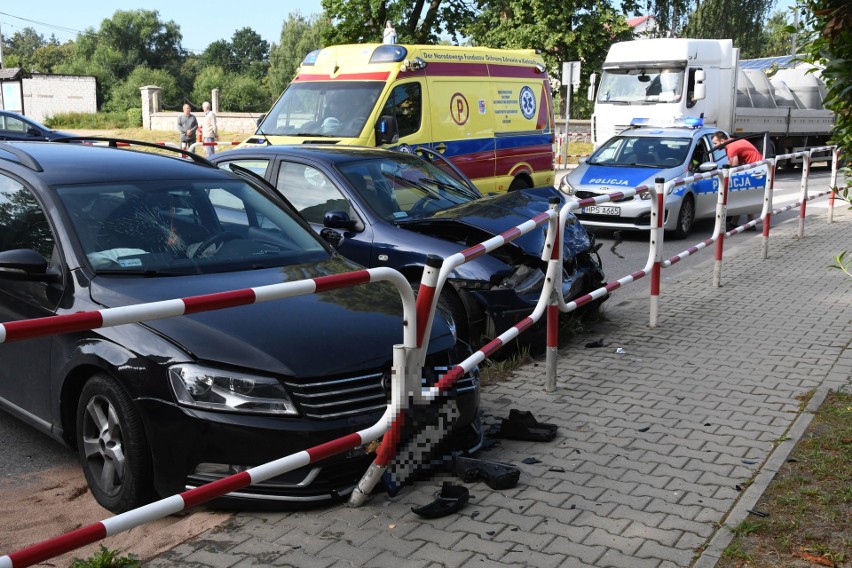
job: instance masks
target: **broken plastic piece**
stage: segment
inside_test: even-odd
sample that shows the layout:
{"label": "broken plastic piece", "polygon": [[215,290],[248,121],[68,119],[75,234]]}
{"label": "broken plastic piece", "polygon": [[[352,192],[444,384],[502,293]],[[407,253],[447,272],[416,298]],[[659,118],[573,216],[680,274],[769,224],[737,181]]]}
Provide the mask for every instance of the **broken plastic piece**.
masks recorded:
{"label": "broken plastic piece", "polygon": [[424,518],[439,518],[457,512],[467,503],[469,496],[469,492],[466,487],[459,485],[455,485],[445,481],[436,500],[428,504],[421,507],[412,507],[412,512]]}
{"label": "broken plastic piece", "polygon": [[522,463],[530,465],[540,463],[542,462],[536,458],[532,457],[529,457],[522,460]]}
{"label": "broken plastic piece", "polygon": [[606,346],[602,338],[601,340],[591,342],[586,344],[585,347],[588,348],[598,348]]}
{"label": "broken plastic piece", "polygon": [[551,441],[555,436],[557,428],[557,424],[544,423],[538,422],[529,411],[520,411],[512,408],[508,418],[502,419],[500,429],[495,433],[495,437],[509,439],[531,441]]}
{"label": "broken plastic piece", "polygon": [[622,348],[620,347],[615,350],[615,353],[619,354],[623,354],[627,352]]}
{"label": "broken plastic piece", "polygon": [[458,456],[453,459],[452,465],[454,473],[467,483],[482,480],[492,489],[505,489],[514,487],[519,480],[520,470],[512,465],[497,462]]}

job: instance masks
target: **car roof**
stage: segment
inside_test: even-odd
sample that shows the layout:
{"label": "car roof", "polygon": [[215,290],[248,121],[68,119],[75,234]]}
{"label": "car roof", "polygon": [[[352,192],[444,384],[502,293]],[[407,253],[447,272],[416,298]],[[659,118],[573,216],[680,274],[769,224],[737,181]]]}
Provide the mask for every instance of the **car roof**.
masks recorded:
{"label": "car roof", "polygon": [[231,175],[211,165],[182,159],[177,152],[173,156],[122,148],[114,148],[76,143],[48,142],[10,142],[0,142],[0,166],[11,162],[26,167],[36,174],[47,185],[68,185],[107,182],[119,180],[134,181],[164,179],[195,179],[199,177],[232,179]]}
{"label": "car roof", "polygon": [[267,156],[271,158],[278,155],[301,158],[326,160],[335,163],[340,163],[375,158],[386,158],[390,156],[396,157],[400,156],[401,152],[377,148],[357,146],[342,146],[327,144],[318,145],[312,144],[308,145],[272,145],[240,148],[215,155],[212,159],[213,163],[225,160],[236,155],[244,155]]}
{"label": "car roof", "polygon": [[689,138],[690,139],[717,132],[719,128],[711,127],[694,128],[684,127],[662,127],[644,126],[642,127],[629,128],[619,133],[619,136],[659,137]]}

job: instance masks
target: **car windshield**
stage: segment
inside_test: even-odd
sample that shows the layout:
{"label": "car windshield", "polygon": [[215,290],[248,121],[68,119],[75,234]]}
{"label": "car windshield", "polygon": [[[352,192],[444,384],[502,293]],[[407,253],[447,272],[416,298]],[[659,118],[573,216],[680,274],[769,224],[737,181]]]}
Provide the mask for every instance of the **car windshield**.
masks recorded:
{"label": "car windshield", "polygon": [[94,271],[101,273],[132,273],[153,276],[220,272],[289,265],[326,259],[330,254],[315,235],[291,214],[255,188],[241,180],[207,180],[146,181],[57,187],[56,191],[64,206],[85,256]]}
{"label": "car windshield", "polygon": [[691,143],[691,138],[661,137],[631,136],[624,135],[611,138],[595,152],[590,157],[586,164],[611,166],[666,168],[675,167],[685,162]]}
{"label": "car windshield", "polygon": [[683,86],[684,70],[680,68],[632,68],[630,69],[607,69],[603,71],[597,98],[598,102],[611,103],[676,102],[681,100]]}
{"label": "car windshield", "polygon": [[338,168],[350,183],[353,188],[370,207],[385,219],[391,221],[404,221],[428,216],[440,211],[481,197],[455,178],[441,169],[413,155],[399,154],[385,157],[338,164]]}
{"label": "car windshield", "polygon": [[257,135],[311,136],[330,137],[359,137],[386,83],[373,81],[365,82],[334,82],[324,82],[292,83],[278,100],[260,125],[257,131]]}

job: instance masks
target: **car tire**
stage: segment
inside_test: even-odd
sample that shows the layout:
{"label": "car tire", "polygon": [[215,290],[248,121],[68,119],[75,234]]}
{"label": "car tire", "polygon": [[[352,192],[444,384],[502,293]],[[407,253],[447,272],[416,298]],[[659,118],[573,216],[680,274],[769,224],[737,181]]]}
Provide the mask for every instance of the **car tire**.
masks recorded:
{"label": "car tire", "polygon": [[532,185],[527,177],[519,176],[513,179],[509,186],[508,191],[510,192],[523,189],[528,189],[532,187]]}
{"label": "car tire", "polygon": [[90,378],[83,387],[77,407],[76,426],[78,452],[85,476],[93,496],[101,506],[115,513],[124,512],[149,502],[153,496],[152,483],[152,462],[141,419],[129,396],[114,379],[104,374],[97,374]]}
{"label": "car tire", "polygon": [[672,232],[673,238],[678,239],[686,238],[690,233],[694,225],[695,217],[695,205],[693,196],[690,194],[686,194],[683,199],[678,214],[676,227]]}

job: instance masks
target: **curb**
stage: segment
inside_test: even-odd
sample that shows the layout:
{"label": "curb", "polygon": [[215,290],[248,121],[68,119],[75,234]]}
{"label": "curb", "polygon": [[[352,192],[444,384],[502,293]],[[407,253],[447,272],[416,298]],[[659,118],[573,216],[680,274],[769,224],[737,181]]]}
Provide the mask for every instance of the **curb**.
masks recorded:
{"label": "curb", "polygon": [[818,387],[805,408],[799,415],[786,433],[787,439],[778,444],[761,467],[753,482],[745,491],[725,518],[700,557],[692,564],[692,568],[714,568],[727,547],[733,539],[734,533],[727,528],[737,526],[740,522],[746,519],[765,491],[809,426],[816,412],[825,400],[830,391],[837,388],[837,384],[824,384]]}

